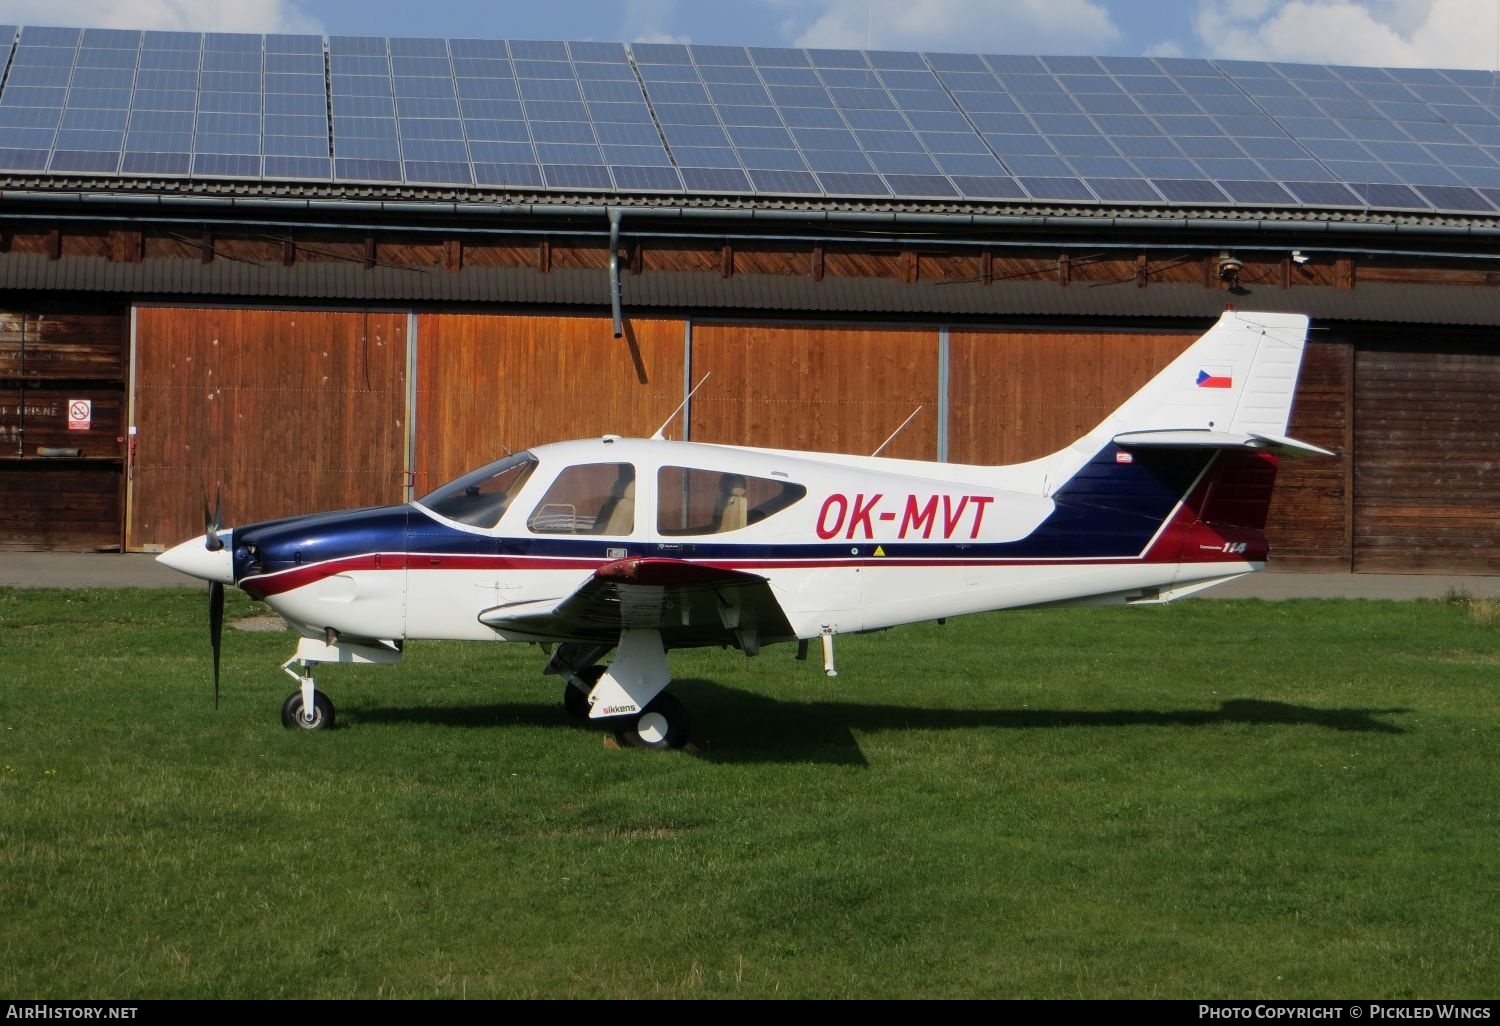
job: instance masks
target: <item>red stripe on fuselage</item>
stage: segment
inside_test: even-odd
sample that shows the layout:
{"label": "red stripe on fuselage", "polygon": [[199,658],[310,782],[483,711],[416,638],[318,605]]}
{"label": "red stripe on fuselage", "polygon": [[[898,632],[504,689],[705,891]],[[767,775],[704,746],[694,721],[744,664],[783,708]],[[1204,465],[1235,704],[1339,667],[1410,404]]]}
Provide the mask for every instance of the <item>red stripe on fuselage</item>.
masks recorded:
{"label": "red stripe on fuselage", "polygon": [[[334,576],[354,572],[373,572],[453,570],[484,571],[595,570],[617,560],[474,555],[432,557],[394,553],[349,557],[240,580],[239,586],[254,599],[261,600],[298,589]],[[1173,546],[1164,543],[1170,526],[1144,556],[1123,557],[944,559],[924,559],[904,557],[857,557],[817,560],[803,559],[783,560],[755,559],[729,561],[720,559],[696,561],[700,566],[731,571],[888,567],[1107,566],[1177,562],[1175,556],[1167,557]],[[1191,562],[1209,562],[1206,558],[1183,560]],[[1189,526],[1194,516],[1185,516]]]}
{"label": "red stripe on fuselage", "polygon": [[374,553],[337,559],[243,579],[238,583],[251,597],[259,600],[297,589],[327,578],[350,572],[369,571],[383,572],[417,570],[580,569],[593,570],[609,561],[605,559],[573,559],[554,557],[521,557],[482,555],[432,555],[416,553]]}

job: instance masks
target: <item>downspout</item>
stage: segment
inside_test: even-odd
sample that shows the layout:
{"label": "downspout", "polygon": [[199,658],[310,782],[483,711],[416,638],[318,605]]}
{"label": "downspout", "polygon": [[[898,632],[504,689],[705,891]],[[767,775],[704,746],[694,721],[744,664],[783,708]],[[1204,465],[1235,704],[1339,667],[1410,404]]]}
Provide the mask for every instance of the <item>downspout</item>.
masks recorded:
{"label": "downspout", "polygon": [[618,339],[624,336],[621,306],[621,291],[619,271],[619,232],[621,220],[621,212],[619,208],[608,208],[609,228],[609,264],[610,298],[614,338]]}

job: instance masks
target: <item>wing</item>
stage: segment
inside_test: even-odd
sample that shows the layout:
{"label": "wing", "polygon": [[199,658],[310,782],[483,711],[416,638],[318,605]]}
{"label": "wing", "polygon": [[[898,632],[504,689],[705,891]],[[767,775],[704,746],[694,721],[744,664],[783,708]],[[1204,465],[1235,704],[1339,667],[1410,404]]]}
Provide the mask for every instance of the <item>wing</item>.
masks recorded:
{"label": "wing", "polygon": [[497,606],[483,611],[478,620],[514,640],[617,642],[624,628],[660,629],[666,648],[729,644],[752,653],[760,644],[794,639],[793,631],[766,578],[746,572],[698,563],[662,558],[626,558],[606,564],[567,597]]}

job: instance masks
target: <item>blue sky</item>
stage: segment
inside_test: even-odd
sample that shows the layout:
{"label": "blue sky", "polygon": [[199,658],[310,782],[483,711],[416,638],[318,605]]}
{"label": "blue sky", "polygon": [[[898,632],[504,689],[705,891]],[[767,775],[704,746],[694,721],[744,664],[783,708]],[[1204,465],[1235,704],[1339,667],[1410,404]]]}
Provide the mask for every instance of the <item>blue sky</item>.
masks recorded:
{"label": "blue sky", "polygon": [[1497,69],[1500,64],[1500,0],[732,0],[277,0],[0,0],[0,20],[17,23],[265,32],[305,31],[335,34],[686,42],[1013,53],[1199,56],[1332,63]]}

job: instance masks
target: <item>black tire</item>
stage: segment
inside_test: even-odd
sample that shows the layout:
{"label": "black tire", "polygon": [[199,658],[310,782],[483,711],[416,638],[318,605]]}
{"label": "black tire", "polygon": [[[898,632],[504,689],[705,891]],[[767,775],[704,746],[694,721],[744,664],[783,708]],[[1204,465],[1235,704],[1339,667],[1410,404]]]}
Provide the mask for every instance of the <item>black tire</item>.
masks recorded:
{"label": "black tire", "polygon": [[586,683],[588,689],[581,689],[571,683],[566,683],[564,687],[563,704],[565,711],[572,717],[580,719],[588,719],[590,708],[587,698],[589,692],[606,671],[603,665],[594,665],[578,671],[577,676]]}
{"label": "black tire", "polygon": [[661,750],[681,748],[688,741],[689,723],[686,707],[674,695],[662,691],[639,715],[628,719],[627,725],[616,728],[616,737],[622,746]]}
{"label": "black tire", "polygon": [[323,691],[316,691],[314,698],[314,717],[311,723],[304,721],[302,714],[304,706],[301,689],[291,693],[283,704],[281,715],[283,726],[289,729],[298,728],[309,731],[333,729],[335,722],[335,708],[328,696]]}

